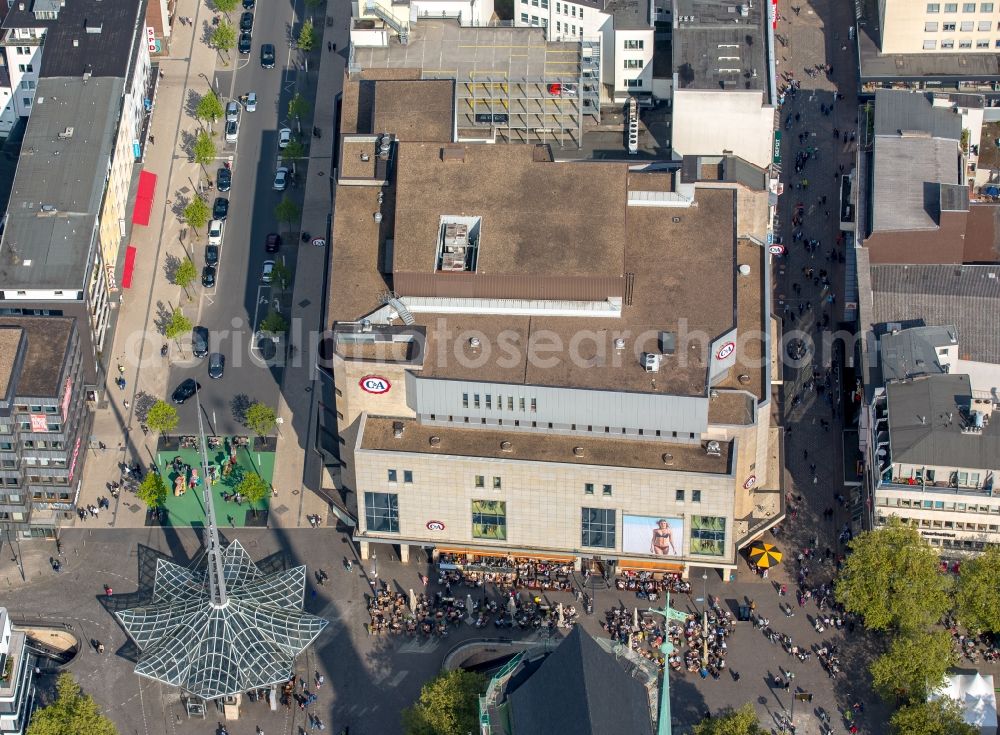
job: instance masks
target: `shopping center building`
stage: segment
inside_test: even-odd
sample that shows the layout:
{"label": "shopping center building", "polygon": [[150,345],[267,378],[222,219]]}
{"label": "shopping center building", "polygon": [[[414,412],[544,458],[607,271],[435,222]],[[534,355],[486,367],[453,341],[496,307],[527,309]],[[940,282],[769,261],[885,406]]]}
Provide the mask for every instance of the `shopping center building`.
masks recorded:
{"label": "shopping center building", "polygon": [[[777,372],[776,323],[770,316],[770,256],[755,232],[761,218],[748,215],[753,205],[768,211],[765,181],[757,193],[731,175],[734,161],[719,156],[644,168],[616,162],[555,162],[548,145],[454,144],[453,81],[367,79],[345,81],[327,321],[330,328],[320,432],[338,436],[342,498],[357,514],[356,538],[366,558],[379,543],[398,544],[404,561],[416,546],[455,566],[509,571],[537,561],[602,569],[684,573],[691,564],[733,570],[737,552],[783,517],[779,436],[771,424],[771,382]],[[417,107],[390,103],[398,99],[422,100]]]}

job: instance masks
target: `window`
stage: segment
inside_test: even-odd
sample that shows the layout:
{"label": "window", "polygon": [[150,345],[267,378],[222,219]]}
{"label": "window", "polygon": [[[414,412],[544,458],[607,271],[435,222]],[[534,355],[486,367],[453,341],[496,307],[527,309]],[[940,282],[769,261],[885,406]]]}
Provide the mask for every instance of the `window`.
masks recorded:
{"label": "window", "polygon": [[529,23],[529,17],[527,13],[521,13],[520,16],[521,22],[526,24]]}
{"label": "window", "polygon": [[549,0],[540,0],[540,7],[543,9],[548,9],[549,5]]}
{"label": "window", "polygon": [[962,21],[960,28],[961,32],[972,32],[975,26],[974,21]]}
{"label": "window", "polygon": [[945,3],[944,8],[944,13],[957,13],[957,3]]}
{"label": "window", "polygon": [[507,399],[507,410],[509,411],[513,411],[514,409],[514,400],[513,396],[508,396]]}
{"label": "window", "polygon": [[644,47],[644,40],[624,40],[624,48],[627,50],[642,50]]}
{"label": "window", "polygon": [[955,31],[957,26],[955,22],[947,22],[943,24],[942,29],[944,31]]}
{"label": "window", "polygon": [[480,408],[480,394],[474,394],[473,399],[473,406],[476,410]]}
{"label": "window", "polygon": [[585,494],[589,495],[593,495],[595,487],[593,483],[585,483],[584,490]]}
{"label": "window", "polygon": [[561,32],[562,28],[561,25],[562,27],[561,21],[556,21],[556,30],[557,32]]}
{"label": "window", "polygon": [[532,412],[536,412],[537,410],[537,399],[535,398],[531,398],[530,405],[530,411]]}
{"label": "window", "polygon": [[495,475],[492,479],[493,489],[502,489],[502,484],[501,477]]}
{"label": "window", "polygon": [[981,49],[985,49],[989,48],[989,43],[988,39],[981,39],[976,41],[976,48]]}
{"label": "window", "polygon": [[539,0],[531,0],[531,5],[537,7],[539,6]]}
{"label": "window", "polygon": [[472,500],[472,538],[499,541],[507,540],[506,525],[506,502],[491,500]]}
{"label": "window", "polygon": [[725,552],[725,518],[712,516],[691,516],[691,538],[690,553],[714,556],[723,556]]}
{"label": "window", "polygon": [[368,531],[399,533],[398,504],[398,496],[393,493],[383,493],[365,492],[365,503],[366,523]]}
{"label": "window", "polygon": [[925,22],[925,32],[938,32],[938,22]]}
{"label": "window", "polygon": [[980,12],[987,13],[992,13],[995,5],[992,2],[988,3],[980,3]]}
{"label": "window", "polygon": [[476,475],[475,477],[474,484],[476,488],[485,488],[485,477],[481,475]]}
{"label": "window", "polygon": [[613,490],[613,486],[609,484],[603,484],[602,487],[602,495],[606,497],[612,496]]}
{"label": "window", "polygon": [[675,502],[685,502],[685,493],[684,489],[675,489]]}
{"label": "window", "polygon": [[20,72],[24,73],[25,71],[26,73],[26,65],[24,64],[19,64],[18,67]]}
{"label": "window", "polygon": [[994,46],[995,48],[1000,49],[1000,39],[998,39],[997,41],[996,39]]}
{"label": "window", "polygon": [[959,49],[968,49],[972,47],[972,40],[961,40],[959,43]]}
{"label": "window", "polygon": [[582,511],[582,546],[614,549],[616,545],[616,513],[615,509],[589,508],[584,507]]}
{"label": "window", "polygon": [[701,490],[692,490],[692,502],[698,503],[701,502]]}
{"label": "window", "polygon": [[523,397],[519,398],[519,410],[523,412],[525,411],[526,403],[525,399],[526,398]]}
{"label": "window", "polygon": [[485,406],[487,410],[492,410],[492,395],[490,394],[486,394],[485,397]]}
{"label": "window", "polygon": [[963,7],[962,12],[965,13],[974,13],[976,10],[976,3],[963,3]]}
{"label": "window", "polygon": [[32,103],[32,98],[30,97],[23,97],[22,100],[22,105],[25,107],[30,107]]}
{"label": "window", "polygon": [[627,88],[638,88],[643,86],[643,83],[641,79],[629,79],[625,80]]}
{"label": "window", "polygon": [[940,3],[928,3],[926,7],[926,13],[940,13]]}
{"label": "window", "polygon": [[409,470],[403,470],[403,480],[405,484],[413,484],[413,472]]}
{"label": "window", "polygon": [[[578,17],[582,20],[584,16],[584,12],[583,8],[580,8]],[[582,32],[582,26],[581,28],[581,34]]]}
{"label": "window", "polygon": [[932,40],[925,40],[923,43],[923,50],[933,50],[936,48],[937,42]]}
{"label": "window", "polygon": [[388,469],[387,472],[388,482],[397,482],[397,471],[394,469]]}
{"label": "window", "polygon": [[643,59],[625,59],[623,63],[625,69],[642,69],[644,64]]}
{"label": "window", "polygon": [[556,13],[561,13],[562,11],[562,5],[560,2],[556,2],[555,5],[555,9]]}
{"label": "window", "polygon": [[467,393],[463,393],[462,400],[462,407],[464,408],[468,408],[469,406],[469,394]]}
{"label": "window", "polygon": [[571,13],[572,17],[576,17],[577,13],[577,9],[575,5],[571,7]]}
{"label": "window", "polygon": [[992,21],[986,20],[988,21],[979,21],[976,29],[980,32],[990,32],[992,25]]}
{"label": "window", "polygon": [[946,39],[941,41],[941,49],[950,49],[954,48],[954,39]]}

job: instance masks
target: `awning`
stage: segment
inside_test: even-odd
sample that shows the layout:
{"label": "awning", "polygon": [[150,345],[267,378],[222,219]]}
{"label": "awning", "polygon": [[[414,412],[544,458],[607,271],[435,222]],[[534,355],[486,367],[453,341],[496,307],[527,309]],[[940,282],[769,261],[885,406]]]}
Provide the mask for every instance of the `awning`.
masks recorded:
{"label": "awning", "polygon": [[137,251],[136,248],[131,245],[127,247],[123,274],[121,281],[123,288],[130,288],[131,284]]}
{"label": "awning", "polygon": [[685,565],[654,561],[624,560],[620,560],[617,564],[617,570],[622,571],[661,571],[673,573],[682,573]]}
{"label": "awning", "polygon": [[509,549],[498,550],[479,548],[469,548],[435,547],[439,553],[474,556],[478,557],[487,556],[493,557],[498,556],[508,556],[513,558],[530,559],[570,563],[575,561],[575,556],[560,555],[547,553]]}
{"label": "awning", "polygon": [[135,206],[133,213],[133,224],[147,226],[149,222],[155,192],[157,176],[145,170],[140,173]]}

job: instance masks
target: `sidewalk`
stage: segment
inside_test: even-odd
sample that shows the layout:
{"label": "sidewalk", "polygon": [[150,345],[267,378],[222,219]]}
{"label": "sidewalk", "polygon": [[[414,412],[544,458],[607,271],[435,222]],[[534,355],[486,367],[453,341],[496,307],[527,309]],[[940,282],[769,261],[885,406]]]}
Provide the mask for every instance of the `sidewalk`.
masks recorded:
{"label": "sidewalk", "polygon": [[[217,53],[198,40],[213,13],[202,0],[179,0],[176,16],[187,15],[195,20],[190,26],[175,22],[168,56],[157,58],[162,73],[149,132],[157,143],[147,145],[144,169],[158,176],[149,227],[134,226],[130,242],[138,251],[132,287],[124,293],[114,343],[112,364],[122,364],[127,388],[122,392],[114,383],[120,373],[112,367],[109,371],[108,406],[96,409],[90,441],[91,448],[77,504],[79,508],[96,503],[99,496],[111,497],[105,484],[120,478],[119,462],[128,461],[147,465],[154,459],[156,435],[144,436],[134,415],[135,396],[142,391],[158,397],[166,394],[169,363],[158,353],[165,340],[154,328],[159,303],[169,308],[182,304],[192,315],[198,304],[187,303],[181,289],[167,282],[163,269],[167,255],[185,257],[184,227],[170,208],[175,199],[190,194],[200,173],[198,164],[190,163],[182,146],[184,133],[196,130],[198,123],[185,112],[190,93],[201,95],[209,90],[208,80],[214,72]],[[90,526],[143,527],[146,508],[132,496],[122,496],[111,504],[111,511],[77,524]],[[97,450],[98,442],[105,443],[107,450]],[[124,409],[124,401],[129,400],[129,410]]]}

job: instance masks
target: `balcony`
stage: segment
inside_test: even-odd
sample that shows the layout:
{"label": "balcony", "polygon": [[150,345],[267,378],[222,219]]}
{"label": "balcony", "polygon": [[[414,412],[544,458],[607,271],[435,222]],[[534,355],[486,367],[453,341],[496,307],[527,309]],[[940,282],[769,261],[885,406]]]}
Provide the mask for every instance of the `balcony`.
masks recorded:
{"label": "balcony", "polygon": [[990,497],[994,495],[992,485],[985,485],[981,487],[960,487],[956,484],[944,481],[908,483],[907,478],[895,478],[891,481],[882,481],[878,483],[876,490],[890,490],[912,492],[927,492],[959,495],[963,494],[980,497]]}

